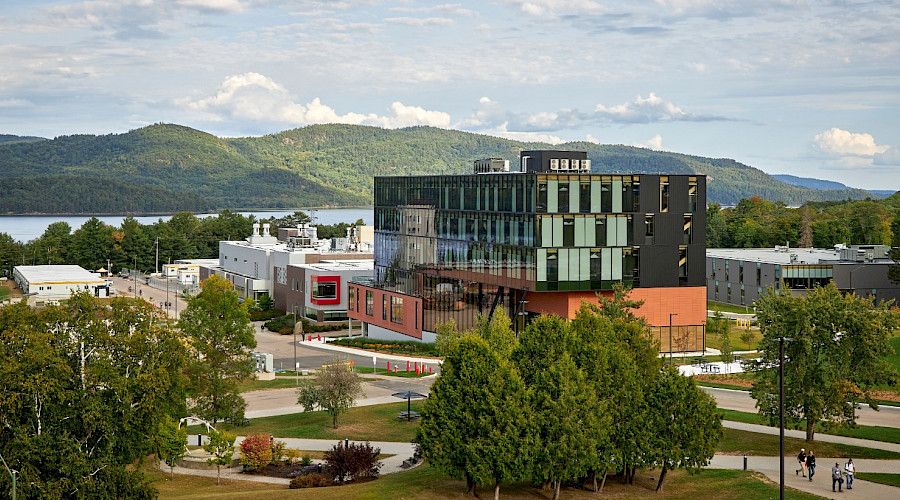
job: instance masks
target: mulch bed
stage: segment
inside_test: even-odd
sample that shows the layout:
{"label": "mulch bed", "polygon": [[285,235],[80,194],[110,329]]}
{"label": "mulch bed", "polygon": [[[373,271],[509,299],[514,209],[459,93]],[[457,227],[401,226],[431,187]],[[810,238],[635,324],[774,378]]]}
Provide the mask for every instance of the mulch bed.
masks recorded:
{"label": "mulch bed", "polygon": [[269,464],[259,470],[251,472],[244,472],[245,474],[290,479],[297,476],[302,475],[303,471],[306,466],[300,465],[286,465],[282,464],[276,465]]}

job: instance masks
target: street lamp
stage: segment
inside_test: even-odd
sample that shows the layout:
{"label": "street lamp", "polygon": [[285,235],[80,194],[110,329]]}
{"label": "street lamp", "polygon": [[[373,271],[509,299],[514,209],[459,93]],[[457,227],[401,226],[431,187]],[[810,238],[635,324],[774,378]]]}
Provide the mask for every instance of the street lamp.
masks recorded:
{"label": "street lamp", "polygon": [[784,500],[784,476],[785,472],[784,463],[784,343],[793,341],[795,339],[784,337],[779,337],[768,340],[779,342],[779,411],[780,433],[780,499]]}
{"label": "street lamp", "polygon": [[295,386],[299,386],[299,368],[297,360],[297,334],[299,329],[302,333],[302,323],[297,322],[297,305],[292,305],[292,310],[294,318],[293,337],[294,362],[295,374]]}
{"label": "street lamp", "polygon": [[12,486],[11,496],[12,500],[16,500],[16,476],[18,471],[9,468],[7,464],[0,454],[0,460],[3,464],[11,478]]}
{"label": "street lamp", "polygon": [[669,313],[669,330],[670,342],[669,349],[670,353],[669,364],[673,364],[673,339],[672,334],[673,324],[672,317],[679,315],[676,313]]}

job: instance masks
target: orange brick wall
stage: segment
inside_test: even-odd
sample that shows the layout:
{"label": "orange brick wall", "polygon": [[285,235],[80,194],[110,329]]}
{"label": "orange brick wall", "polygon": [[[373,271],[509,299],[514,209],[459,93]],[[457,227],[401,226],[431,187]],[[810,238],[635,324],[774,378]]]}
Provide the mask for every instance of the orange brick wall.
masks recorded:
{"label": "orange brick wall", "polygon": [[[636,314],[645,318],[650,326],[669,326],[669,313],[677,313],[672,319],[672,325],[704,325],[706,318],[706,287],[666,287],[664,288],[638,288],[631,290],[630,296],[631,300],[644,300],[643,306],[636,310]],[[530,312],[552,314],[571,319],[580,307],[582,300],[596,302],[596,292],[531,292],[526,295],[527,302],[525,309]],[[613,292],[601,292],[608,295]]]}

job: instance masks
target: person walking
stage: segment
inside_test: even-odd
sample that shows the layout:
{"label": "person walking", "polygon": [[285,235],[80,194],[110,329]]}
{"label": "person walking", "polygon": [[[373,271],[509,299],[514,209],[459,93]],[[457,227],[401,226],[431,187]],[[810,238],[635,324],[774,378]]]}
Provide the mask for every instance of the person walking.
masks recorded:
{"label": "person walking", "polygon": [[816,460],[814,454],[812,450],[810,450],[807,455],[806,462],[807,469],[808,473],[808,477],[810,482],[813,480],[813,476],[815,472]]}
{"label": "person walking", "polygon": [[847,489],[852,489],[853,480],[855,475],[855,466],[851,457],[845,466],[846,475],[847,477]]}
{"label": "person walking", "polygon": [[832,469],[832,489],[835,493],[835,485],[837,485],[837,492],[842,492],[842,486],[844,481],[843,476],[843,472],[838,462],[837,461]]}
{"label": "person walking", "polygon": [[797,457],[799,466],[798,464],[799,469],[795,470],[795,475],[799,475],[802,471],[802,477],[806,478],[806,472],[805,465],[807,456],[804,448],[801,448],[801,450]]}

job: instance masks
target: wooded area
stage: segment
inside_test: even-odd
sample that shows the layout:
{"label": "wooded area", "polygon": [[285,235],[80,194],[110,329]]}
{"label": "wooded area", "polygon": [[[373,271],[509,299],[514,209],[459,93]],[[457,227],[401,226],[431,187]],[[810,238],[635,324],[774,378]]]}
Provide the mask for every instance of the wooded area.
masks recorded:
{"label": "wooded area", "polygon": [[[469,173],[475,159],[498,156],[517,163],[519,151],[533,149],[585,150],[592,161],[594,173],[692,173],[709,175],[708,200],[727,205],[755,196],[797,205],[807,201],[863,199],[871,195],[859,189],[820,191],[786,184],[755,168],[727,159],[716,159],[624,146],[576,142],[556,145],[522,142],[459,131],[425,127],[393,129],[341,124],[315,125],[260,137],[221,138],[180,125],[156,124],[122,134],[61,136],[51,140],[0,141],[0,180],[15,188],[15,196],[5,193],[0,213],[72,213],[153,212],[160,204],[170,211],[220,209],[317,207],[322,206],[364,206],[372,204],[373,176]],[[65,181],[77,188],[70,193],[58,187]]]}

